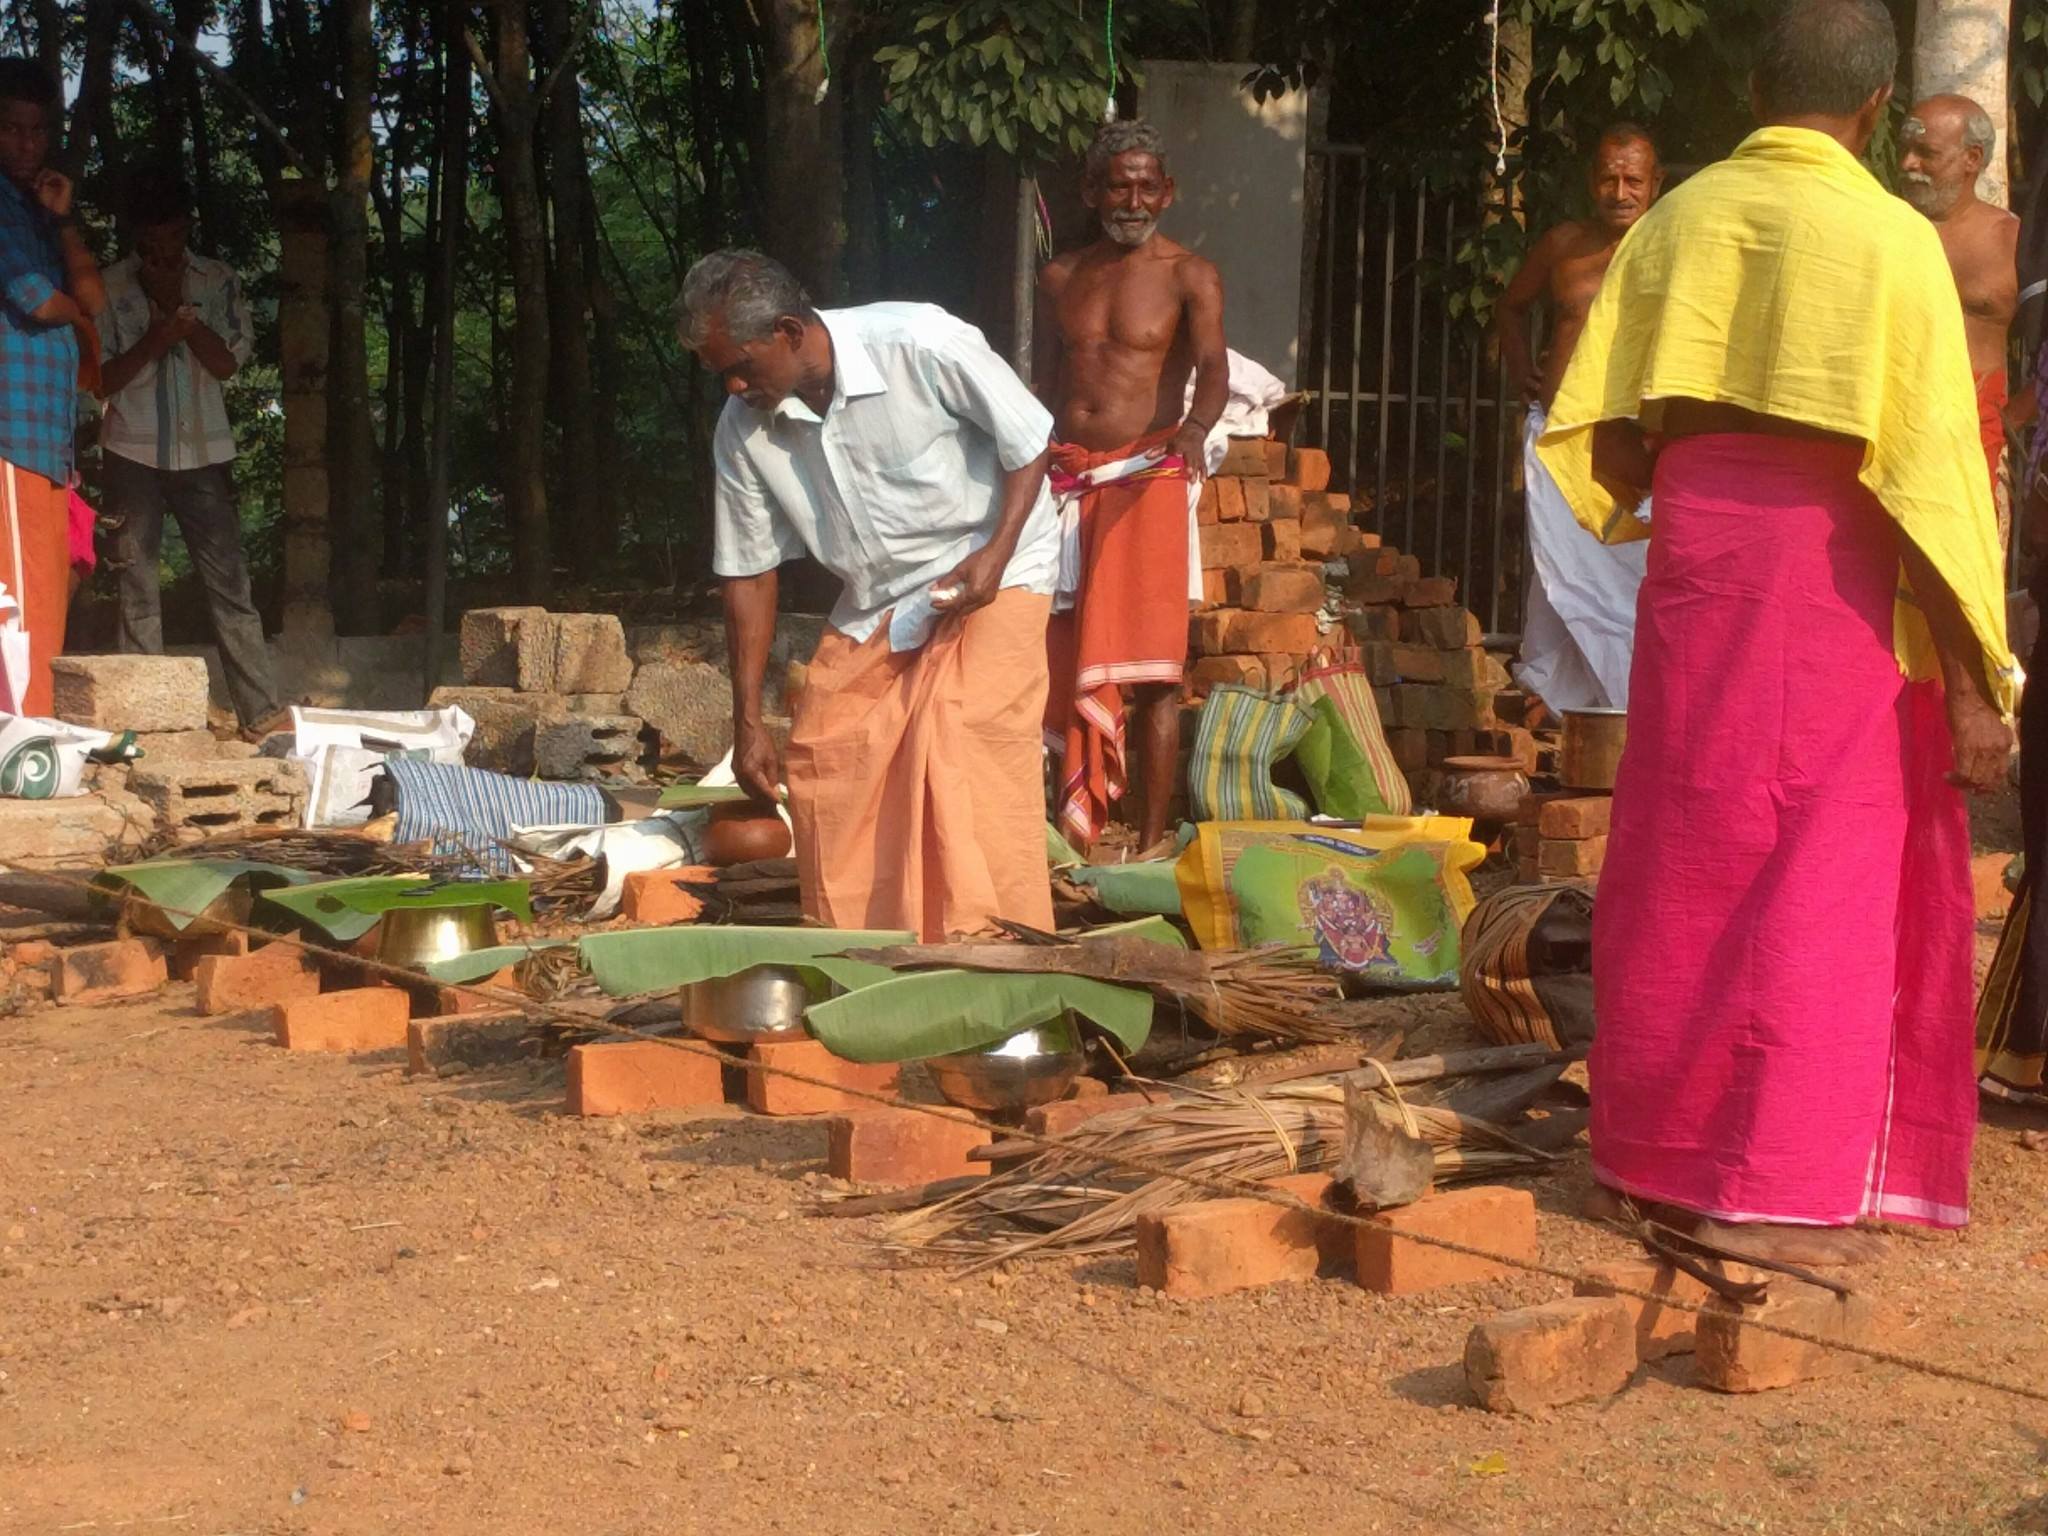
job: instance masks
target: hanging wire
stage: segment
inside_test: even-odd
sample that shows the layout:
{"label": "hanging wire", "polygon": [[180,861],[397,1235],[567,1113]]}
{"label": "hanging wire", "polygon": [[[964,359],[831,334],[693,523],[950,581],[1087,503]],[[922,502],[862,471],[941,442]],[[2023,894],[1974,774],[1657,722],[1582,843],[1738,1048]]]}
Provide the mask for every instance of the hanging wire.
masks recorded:
{"label": "hanging wire", "polygon": [[1108,64],[1108,88],[1103,117],[1105,122],[1116,121],[1117,109],[1115,94],[1119,76],[1115,35],[1115,0],[1106,0],[1105,11],[1105,41]]}
{"label": "hanging wire", "polygon": [[831,84],[831,73],[824,0],[816,0],[816,21],[818,40],[818,49],[823,77],[814,95],[814,105],[821,105],[828,95]]}
{"label": "hanging wire", "polygon": [[1497,137],[1496,176],[1504,175],[1507,168],[1505,153],[1507,133],[1502,110],[1499,87],[1500,0],[1492,0],[1490,15],[1490,63],[1489,80],[1492,109]]}

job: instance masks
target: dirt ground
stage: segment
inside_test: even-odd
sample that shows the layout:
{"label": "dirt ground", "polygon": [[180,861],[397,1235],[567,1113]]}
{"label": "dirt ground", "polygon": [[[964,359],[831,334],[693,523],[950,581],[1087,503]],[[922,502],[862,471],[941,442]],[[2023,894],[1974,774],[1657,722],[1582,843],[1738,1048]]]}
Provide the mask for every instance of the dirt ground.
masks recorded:
{"label": "dirt ground", "polygon": [[[416,1081],[395,1061],[286,1055],[247,1019],[203,1019],[176,986],[145,1005],[42,1010],[0,1021],[0,1076],[10,1088],[0,1139],[0,1531],[242,1533],[814,1532],[1119,1533],[1262,1531],[1537,1533],[2048,1530],[2048,1408],[1887,1367],[1756,1398],[1720,1397],[1693,1386],[1686,1358],[1646,1367],[1620,1396],[1531,1419],[1499,1419],[1467,1404],[1459,1363],[1466,1332],[1491,1311],[1562,1295],[1560,1283],[1532,1277],[1398,1300],[1329,1280],[1183,1305],[1139,1293],[1129,1261],[1045,1264],[970,1278],[885,1262],[874,1221],[813,1218],[825,1143],[819,1125],[718,1114],[584,1122],[563,1117],[558,1065]],[[2048,1154],[2021,1145],[2026,1114],[2000,1111],[1980,1135],[1974,1225],[1961,1238],[1898,1239],[1872,1286],[1902,1321],[1888,1344],[1915,1355],[2037,1384],[2048,1332]],[[1623,1243],[1571,1216],[1587,1180],[1582,1156],[1534,1184],[1549,1261],[1622,1255]]]}

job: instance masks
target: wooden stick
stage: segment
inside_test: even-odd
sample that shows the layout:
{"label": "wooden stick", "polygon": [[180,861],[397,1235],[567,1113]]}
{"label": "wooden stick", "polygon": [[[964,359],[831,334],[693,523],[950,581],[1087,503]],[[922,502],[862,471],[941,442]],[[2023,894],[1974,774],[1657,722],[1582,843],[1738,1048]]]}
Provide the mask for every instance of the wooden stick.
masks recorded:
{"label": "wooden stick", "polygon": [[1540,1041],[1501,1047],[1490,1047],[1394,1061],[1386,1065],[1395,1084],[1404,1085],[1469,1074],[1514,1071],[1571,1059],[1572,1053],[1552,1050]]}

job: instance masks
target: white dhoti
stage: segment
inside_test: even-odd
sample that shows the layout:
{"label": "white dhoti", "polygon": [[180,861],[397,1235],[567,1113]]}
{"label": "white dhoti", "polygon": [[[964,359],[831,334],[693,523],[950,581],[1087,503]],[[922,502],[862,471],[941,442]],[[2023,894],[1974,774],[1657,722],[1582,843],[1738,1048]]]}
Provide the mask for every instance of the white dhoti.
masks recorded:
{"label": "white dhoti", "polygon": [[1637,592],[1646,571],[1647,541],[1606,545],[1580,525],[1559,488],[1534,450],[1544,426],[1545,412],[1534,405],[1528,411],[1523,440],[1528,539],[1532,571],[1516,675],[1518,683],[1556,712],[1578,708],[1626,708],[1635,624]]}

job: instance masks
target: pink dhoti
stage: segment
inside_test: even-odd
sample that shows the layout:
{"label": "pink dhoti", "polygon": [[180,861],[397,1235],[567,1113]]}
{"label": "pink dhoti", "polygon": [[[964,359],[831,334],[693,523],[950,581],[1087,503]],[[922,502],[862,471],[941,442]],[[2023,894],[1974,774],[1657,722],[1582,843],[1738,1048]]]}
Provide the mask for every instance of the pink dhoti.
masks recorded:
{"label": "pink dhoti", "polygon": [[1973,909],[1966,807],[1944,778],[1952,762],[1939,684],[1904,682],[1894,657],[1893,610],[1900,577],[1896,528],[1858,479],[1859,448],[1813,440],[1730,434],[1681,440],[1661,453],[1654,486],[1655,530],[1638,609],[1627,740],[1593,929],[1597,1032],[1590,1059],[1594,1172],[1608,1186],[1727,1220],[1843,1225],[1865,1216],[1951,1227],[1965,1222],[1975,1109],[1972,1008]]}

